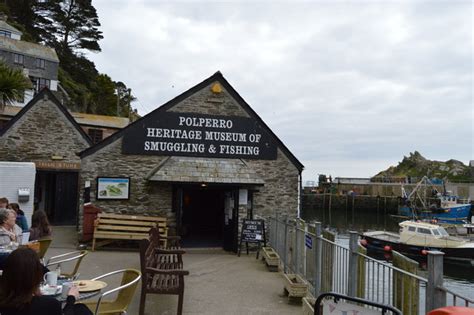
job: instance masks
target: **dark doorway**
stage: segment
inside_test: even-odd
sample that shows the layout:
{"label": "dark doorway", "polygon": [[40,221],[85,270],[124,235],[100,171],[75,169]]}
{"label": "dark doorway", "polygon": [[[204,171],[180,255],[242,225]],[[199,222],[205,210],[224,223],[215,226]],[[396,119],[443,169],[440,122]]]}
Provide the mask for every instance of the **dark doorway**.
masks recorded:
{"label": "dark doorway", "polygon": [[202,186],[192,186],[188,187],[181,187],[176,190],[176,197],[182,196],[181,198],[182,202],[176,204],[182,208],[177,210],[178,232],[182,238],[182,243],[183,247],[222,247],[226,250],[235,250],[234,239],[235,222],[238,220],[233,220],[233,215],[237,216],[237,211],[233,211],[234,207],[234,201],[233,192],[227,188]]}
{"label": "dark doorway", "polygon": [[76,225],[77,221],[78,182],[78,172],[73,172],[38,171],[36,176],[35,189],[35,209],[44,210],[47,214],[51,224],[58,225]]}

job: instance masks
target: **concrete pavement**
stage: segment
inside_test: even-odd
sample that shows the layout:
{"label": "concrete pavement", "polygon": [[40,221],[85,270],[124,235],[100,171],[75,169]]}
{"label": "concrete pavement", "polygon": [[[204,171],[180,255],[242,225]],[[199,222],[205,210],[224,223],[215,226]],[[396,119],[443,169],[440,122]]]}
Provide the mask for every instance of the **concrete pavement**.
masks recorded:
{"label": "concrete pavement", "polygon": [[[287,298],[282,295],[284,283],[282,273],[268,272],[261,260],[255,260],[255,254],[238,256],[221,250],[203,251],[190,250],[183,256],[185,269],[190,271],[190,275],[185,278],[184,314],[301,314],[301,305],[291,305],[287,303]],[[80,279],[88,279],[115,270],[126,268],[134,268],[139,270],[139,256],[138,251],[121,251],[99,250],[88,254],[84,259],[80,268]],[[54,227],[53,242],[45,257],[49,257],[76,249],[76,233],[74,227]],[[169,295],[151,295],[147,295],[146,314],[176,314],[178,297]],[[129,308],[129,314],[138,314],[140,285]],[[117,285],[120,279],[116,278],[107,281],[110,287]],[[63,270],[70,266],[64,265]]]}

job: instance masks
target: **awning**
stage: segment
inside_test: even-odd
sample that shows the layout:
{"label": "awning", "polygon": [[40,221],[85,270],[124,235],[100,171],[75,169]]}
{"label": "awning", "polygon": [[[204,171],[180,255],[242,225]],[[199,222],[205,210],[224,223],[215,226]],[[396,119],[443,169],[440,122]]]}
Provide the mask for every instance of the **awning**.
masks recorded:
{"label": "awning", "polygon": [[214,183],[229,184],[239,184],[262,185],[266,182],[258,175],[254,169],[249,166],[241,159],[214,159],[204,158],[182,157],[173,156],[168,158],[150,172],[146,178],[151,181],[170,182]]}

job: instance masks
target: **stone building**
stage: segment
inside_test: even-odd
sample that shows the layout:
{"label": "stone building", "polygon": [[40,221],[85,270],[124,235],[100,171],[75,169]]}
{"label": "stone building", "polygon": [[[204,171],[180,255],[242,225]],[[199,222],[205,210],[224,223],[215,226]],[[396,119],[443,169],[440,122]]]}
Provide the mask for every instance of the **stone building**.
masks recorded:
{"label": "stone building", "polygon": [[66,109],[56,98],[50,90],[44,89],[38,94],[11,119],[5,125],[0,131],[0,146],[2,150],[0,161],[25,162],[34,162],[36,166],[35,201],[35,208],[46,211],[53,224],[68,224],[75,225],[77,221],[79,192],[78,181],[80,169],[80,160],[78,153],[92,145],[91,140]]}
{"label": "stone building", "polygon": [[227,250],[236,251],[240,224],[243,218],[259,216],[264,217],[284,212],[293,217],[298,215],[302,165],[226,80],[221,73],[217,73],[101,142],[81,152],[80,188],[90,186],[90,202],[107,212],[158,215],[168,217],[172,230],[183,238],[183,243],[205,246],[221,246]]}
{"label": "stone building", "polygon": [[45,87],[53,91],[61,90],[61,93],[57,93],[57,97],[64,98],[66,93],[62,89],[59,84],[58,78],[59,60],[57,55],[54,49],[46,46],[21,40],[22,32],[13,27],[6,22],[6,15],[0,12],[0,59],[10,67],[17,69],[21,69],[25,75],[32,81],[32,89],[25,90],[24,97],[16,101],[14,105],[19,106],[23,106],[32,100],[35,94],[36,94]]}

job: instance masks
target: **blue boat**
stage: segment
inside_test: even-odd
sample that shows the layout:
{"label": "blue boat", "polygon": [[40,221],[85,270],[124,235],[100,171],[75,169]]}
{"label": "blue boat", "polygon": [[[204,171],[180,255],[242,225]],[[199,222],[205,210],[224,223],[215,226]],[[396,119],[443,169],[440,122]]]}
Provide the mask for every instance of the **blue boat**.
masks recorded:
{"label": "blue boat", "polygon": [[434,190],[434,196],[437,202],[427,206],[427,202],[421,201],[422,207],[417,209],[414,205],[417,195],[417,190],[421,187],[427,184],[432,184],[425,176],[415,187],[413,191],[408,196],[402,186],[402,198],[403,202],[399,207],[399,214],[401,217],[413,219],[428,220],[438,223],[453,224],[462,224],[469,220],[472,215],[472,205],[469,203],[458,203],[459,199],[458,196],[455,196],[448,193],[442,194]]}

